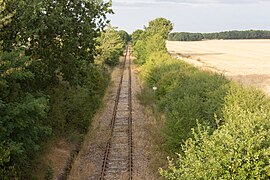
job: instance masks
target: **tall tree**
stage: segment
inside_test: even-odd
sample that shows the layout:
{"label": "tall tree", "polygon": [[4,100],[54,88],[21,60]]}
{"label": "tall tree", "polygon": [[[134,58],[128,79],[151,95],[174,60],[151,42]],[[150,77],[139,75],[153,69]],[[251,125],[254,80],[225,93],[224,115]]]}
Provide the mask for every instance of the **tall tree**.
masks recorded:
{"label": "tall tree", "polygon": [[[41,143],[52,133],[52,127],[48,122],[47,115],[52,104],[49,91],[57,87],[59,82],[64,82],[74,89],[79,88],[87,92],[87,97],[92,96],[98,97],[96,90],[99,86],[94,82],[99,74],[98,69],[90,65],[94,63],[95,49],[97,44],[96,39],[100,34],[107,22],[106,14],[111,12],[111,2],[106,3],[101,0],[81,0],[73,1],[69,0],[65,1],[61,0],[6,0],[6,5],[0,0],[0,41],[2,41],[2,49],[0,49],[0,163],[0,179],[16,179],[16,175],[23,179],[31,179],[31,173],[27,173],[33,154],[39,150]],[[93,87],[86,90],[85,85]]]}
{"label": "tall tree", "polygon": [[134,31],[131,36],[132,42],[133,47],[140,38],[140,36],[144,31],[140,29],[138,29]]}
{"label": "tall tree", "polygon": [[158,18],[154,20],[150,21],[147,27],[145,27],[145,31],[147,32],[147,36],[151,36],[157,34],[161,35],[164,39],[168,39],[167,38],[169,34],[172,30],[173,29],[173,25],[170,21],[166,19],[161,17],[162,18]]}
{"label": "tall tree", "polygon": [[147,57],[151,54],[158,51],[166,51],[166,45],[165,41],[167,38],[170,32],[173,28],[173,24],[168,20],[164,18],[157,18],[157,19],[150,21],[147,27],[145,27],[143,32],[138,31],[138,32],[134,32],[134,36],[136,33],[140,34],[138,39],[135,45],[134,46],[135,56],[137,57],[137,61],[139,64],[143,64],[147,61]]}
{"label": "tall tree", "polygon": [[119,56],[123,53],[123,48],[125,44],[126,40],[126,39],[121,38],[120,34],[119,33],[115,28],[110,25],[108,25],[106,29],[97,40],[99,43],[98,47],[97,45],[98,56],[97,54],[97,59],[99,62],[100,63],[105,63],[109,65],[115,65],[117,64],[119,60]]}
{"label": "tall tree", "polygon": [[75,1],[47,0],[42,1],[36,0],[24,0],[18,1],[12,0],[8,0],[7,8],[11,11],[16,9],[15,22],[10,24],[6,29],[5,27],[3,35],[10,38],[4,41],[4,49],[8,50],[13,47],[13,45],[19,46],[24,45],[26,48],[26,55],[30,56],[32,59],[36,59],[30,69],[36,74],[35,83],[39,88],[43,89],[54,84],[58,83],[58,77],[60,75],[66,80],[73,84],[80,84],[80,78],[84,78],[84,72],[82,71],[87,64],[94,62],[94,51],[96,43],[95,38],[99,36],[100,32],[107,23],[106,14],[111,12],[110,8],[111,4],[98,0],[79,0]]}
{"label": "tall tree", "polygon": [[[39,142],[41,138],[45,138],[48,133],[50,133],[50,128],[43,125],[42,120],[46,113],[48,106],[47,98],[41,95],[34,95],[24,89],[22,85],[26,83],[26,80],[34,78],[34,74],[26,68],[31,64],[28,57],[25,56],[23,51],[17,49],[9,51],[0,50],[0,126],[0,179],[15,179],[17,175],[16,171],[22,167],[27,166],[26,162],[31,153],[39,148]],[[0,0],[1,9],[0,11],[1,23],[0,30],[11,22],[11,19],[14,13],[9,13],[4,11],[6,5]]]}
{"label": "tall tree", "polygon": [[126,45],[131,39],[130,35],[125,31],[123,30],[119,30],[118,33],[120,36],[122,40]]}

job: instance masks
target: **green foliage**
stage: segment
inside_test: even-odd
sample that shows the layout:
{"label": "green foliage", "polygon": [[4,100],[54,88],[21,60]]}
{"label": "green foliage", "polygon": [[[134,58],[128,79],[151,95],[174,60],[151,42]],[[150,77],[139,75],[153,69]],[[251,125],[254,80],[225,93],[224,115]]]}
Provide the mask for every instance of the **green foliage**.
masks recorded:
{"label": "green foliage", "polygon": [[109,76],[108,72],[103,67],[98,66],[90,65],[87,72],[87,76],[85,79],[84,86],[77,86],[75,87],[66,82],[63,82],[58,86],[52,89],[50,93],[51,99],[51,108],[48,119],[48,123],[52,126],[56,134],[60,134],[64,133],[68,131],[76,131],[80,133],[85,133],[90,125],[91,119],[98,108],[100,107],[105,90],[109,82]]}
{"label": "green foliage", "polygon": [[269,39],[270,37],[270,31],[258,30],[248,30],[246,31],[230,31],[211,33],[197,33],[179,32],[171,33],[168,38],[168,40],[173,41],[200,41],[204,39]]}
{"label": "green foliage", "polygon": [[[5,11],[6,5],[4,1],[2,0],[0,0],[0,33],[1,35],[2,28],[7,25],[11,22],[11,18],[13,17],[14,13],[15,12],[11,13],[6,13]],[[0,38],[0,50],[2,50],[2,46],[3,40],[4,39]]]}
{"label": "green foliage", "polygon": [[262,92],[249,88],[244,88],[238,85],[232,84],[225,98],[225,103],[222,109],[222,117],[220,120],[224,122],[213,134],[209,134],[209,128],[203,128],[200,124],[197,131],[193,131],[194,139],[188,139],[182,149],[184,154],[179,156],[176,161],[169,161],[169,168],[166,170],[161,170],[161,174],[167,179],[246,179],[269,179],[270,175],[270,160],[269,162],[270,152],[269,130],[270,128],[269,120],[270,108],[270,100]]}
{"label": "green foliage", "polygon": [[17,179],[17,174],[15,168],[10,163],[10,155],[12,150],[9,143],[6,143],[6,141],[0,141],[0,179],[6,180],[13,179]]}
{"label": "green foliage", "polygon": [[122,41],[122,43],[123,41],[126,46],[128,43],[131,39],[130,35],[125,31],[123,30],[119,30],[118,33],[119,34]]}
{"label": "green foliage", "polygon": [[234,84],[228,81],[222,76],[201,71],[179,60],[173,59],[167,54],[161,52],[157,52],[148,57],[147,61],[141,68],[141,75],[147,88],[157,87],[155,98],[155,102],[159,110],[165,114],[167,119],[165,127],[163,130],[166,141],[164,147],[171,153],[178,152],[178,158],[174,161],[170,160],[168,168],[160,170],[161,175],[166,179],[269,179],[270,175],[270,149],[269,132],[270,99],[260,91]]}
{"label": "green foliage", "polygon": [[137,41],[135,46],[133,46],[133,54],[136,58],[136,60],[134,62],[141,65],[145,63],[147,57],[146,53],[146,49],[145,45],[146,45],[144,41],[140,40]]}
{"label": "green foliage", "polygon": [[[32,174],[31,161],[42,145],[52,134],[68,136],[68,132],[85,133],[96,110],[100,105],[103,94],[108,84],[109,76],[107,70],[101,66],[95,65],[97,39],[107,23],[106,14],[111,13],[111,2],[82,0],[74,1],[46,0],[42,1],[34,0],[5,0],[6,4],[0,0],[0,102],[0,179],[31,179]],[[115,59],[116,54],[109,54]]]}
{"label": "green foliage", "polygon": [[99,64],[100,63],[105,63],[109,65],[114,65],[118,64],[119,60],[119,57],[122,55],[125,43],[126,40],[120,37],[119,31],[118,33],[115,28],[114,28],[109,25],[106,29],[105,32],[102,33],[101,36],[97,38],[98,43],[99,41],[99,46],[97,46],[98,55],[96,58]]}
{"label": "green foliage", "polygon": [[167,39],[167,38],[169,34],[172,30],[173,29],[173,25],[169,20],[160,17],[154,20],[150,21],[147,27],[145,27],[146,36],[150,36],[149,37],[157,34],[161,36],[163,39]]}
{"label": "green foliage", "polygon": [[5,13],[6,4],[5,3],[3,0],[0,0],[0,30],[6,25],[10,23],[11,21],[12,16],[13,18],[14,13]]}
{"label": "green foliage", "polygon": [[175,33],[173,33],[169,34],[168,39],[170,41],[200,41],[204,39],[204,37],[202,33],[196,33],[180,32],[179,33],[177,32]]}
{"label": "green foliage", "polygon": [[156,34],[151,37],[148,38],[145,42],[140,40],[137,42],[135,47],[134,48],[135,54],[138,59],[137,58],[136,63],[142,65],[149,59],[146,58],[152,55],[150,54],[154,54],[156,52],[161,52],[165,53],[166,51],[166,43],[164,39],[158,34]]}
{"label": "green foliage", "polygon": [[54,171],[51,165],[48,165],[46,170],[45,179],[46,180],[52,180],[53,179],[53,175]]}
{"label": "green foliage", "polygon": [[147,63],[142,66],[142,77],[147,85],[150,87],[156,86],[158,89],[156,93],[156,102],[160,110],[164,112],[167,118],[166,126],[164,130],[166,141],[165,147],[171,152],[175,152],[180,148],[183,141],[192,136],[190,129],[196,127],[196,120],[199,120],[199,122],[210,126],[212,129],[216,129],[216,122],[214,118],[214,114],[220,114],[220,107],[224,101],[223,99],[226,94],[226,92],[228,81],[223,77],[218,75],[202,72],[187,64],[178,60],[173,59],[169,55],[162,52],[159,52],[151,55],[148,59]]}
{"label": "green foliage", "polygon": [[131,36],[132,44],[134,47],[136,43],[140,38],[140,36],[144,31],[140,29],[137,30],[135,30],[132,34]]}
{"label": "green foliage", "polygon": [[51,130],[48,126],[44,125],[43,121],[47,114],[48,108],[48,101],[47,97],[41,94],[32,94],[28,91],[27,80],[34,78],[34,75],[26,68],[30,63],[29,58],[19,51],[14,51],[10,52],[0,52],[0,69],[2,70],[0,76],[0,88],[1,92],[0,97],[0,142],[6,141],[7,147],[10,147],[8,155],[8,159],[5,160],[1,166],[1,168],[11,167],[15,167],[18,169],[25,166],[27,167],[29,162],[28,159],[33,153],[39,149],[40,141],[45,139],[50,134]]}
{"label": "green foliage", "polygon": [[140,30],[135,31],[132,36],[134,36],[135,37],[133,41],[134,45],[133,50],[134,48],[134,54],[137,58],[136,62],[141,65],[145,63],[147,61],[147,57],[148,57],[153,53],[161,51],[166,52],[166,45],[165,41],[173,27],[172,23],[168,20],[164,18],[157,18],[156,20],[150,21],[148,25],[142,33]]}
{"label": "green foliage", "polygon": [[176,160],[169,159],[169,164],[167,169],[160,169],[161,175],[166,179],[270,179],[270,125],[269,121],[270,113],[270,99],[260,91],[250,88],[240,86],[229,81],[222,76],[217,74],[201,71],[186,63],[171,57],[164,50],[160,44],[153,44],[162,42],[162,36],[150,35],[153,30],[142,33],[134,48],[136,54],[143,66],[141,68],[141,75],[147,90],[156,85],[157,89],[155,93],[155,103],[159,110],[166,115],[166,123],[163,130],[166,141],[164,145],[167,150],[172,153],[178,152]]}
{"label": "green foliage", "polygon": [[270,31],[258,30],[248,30],[246,31],[229,31],[214,33],[203,33],[204,39],[269,39],[270,37]]}
{"label": "green foliage", "polygon": [[85,0],[71,1],[62,1],[58,0],[54,1],[49,0],[41,1],[31,0],[31,2],[24,0],[19,1],[9,0],[7,4],[7,11],[16,11],[14,18],[17,21],[13,21],[8,26],[4,27],[0,37],[3,38],[3,46],[4,50],[9,50],[16,46],[22,46],[26,47],[26,55],[30,55],[32,59],[39,59],[30,65],[31,70],[35,75],[35,79],[32,86],[42,90],[45,88],[53,86],[59,82],[59,74],[65,80],[74,85],[80,84],[80,80],[84,77],[82,70],[90,63],[94,63],[94,54],[96,43],[95,39],[99,36],[100,32],[105,26],[107,22],[105,15],[111,12],[110,7],[111,3],[106,3],[102,1],[89,1]]}

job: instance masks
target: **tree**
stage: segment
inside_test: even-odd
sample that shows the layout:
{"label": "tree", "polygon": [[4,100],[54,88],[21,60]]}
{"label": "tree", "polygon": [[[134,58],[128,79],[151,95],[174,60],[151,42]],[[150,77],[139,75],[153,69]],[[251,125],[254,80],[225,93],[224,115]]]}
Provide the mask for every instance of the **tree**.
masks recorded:
{"label": "tree", "polygon": [[123,30],[119,30],[118,33],[120,36],[120,37],[124,43],[125,45],[131,40],[130,36],[127,32]]}
{"label": "tree", "polygon": [[[42,120],[46,115],[48,104],[47,98],[41,94],[37,95],[34,95],[27,91],[23,87],[26,82],[26,80],[34,78],[34,74],[26,68],[31,64],[28,57],[25,56],[23,51],[18,49],[7,52],[0,51],[0,96],[0,171],[0,178],[3,179],[16,178],[18,169],[22,166],[27,166],[26,162],[31,153],[39,148],[39,143],[42,138],[44,139],[50,132],[50,128],[49,128],[43,124]],[[3,15],[4,13],[5,4],[0,0],[1,8],[0,12],[1,22],[0,30],[11,22],[11,19],[14,13]]]}
{"label": "tree", "polygon": [[123,48],[125,44],[126,39],[121,38],[121,37],[118,31],[113,27],[109,25],[108,25],[106,29],[97,40],[99,43],[99,45],[97,47],[98,54],[97,59],[98,62],[99,60],[99,63],[105,63],[109,65],[115,65],[117,64],[119,60],[119,56],[123,53]]}
{"label": "tree", "polygon": [[168,20],[164,18],[157,18],[157,19],[150,21],[148,26],[146,27],[145,28],[146,33],[147,31],[147,36],[151,36],[157,34],[161,35],[163,37],[161,38],[167,39],[169,34],[172,30],[173,28],[173,24]]}
{"label": "tree", "polygon": [[168,40],[175,41],[199,41],[205,39],[269,39],[270,37],[270,31],[256,30],[248,30],[246,31],[230,31],[211,33],[197,33],[179,32],[171,33],[168,38]]}
{"label": "tree", "polygon": [[132,42],[133,47],[140,38],[140,36],[144,31],[140,29],[138,29],[134,31],[131,36]]}
{"label": "tree", "polygon": [[137,58],[137,63],[142,64],[143,64],[147,61],[147,57],[151,54],[158,51],[163,50],[161,51],[166,51],[166,45],[165,41],[173,27],[172,23],[168,20],[164,18],[157,18],[157,19],[150,21],[148,25],[143,32],[139,31],[132,33],[135,37],[135,39],[139,36],[134,46],[135,55]]}
{"label": "tree", "polygon": [[[2,28],[7,25],[11,22],[11,18],[13,17],[15,13],[14,12],[12,13],[5,13],[6,4],[5,4],[3,0],[0,0],[0,34],[2,29]],[[0,42],[0,50],[2,50],[3,37],[2,39],[1,37]]]}
{"label": "tree", "polygon": [[90,63],[94,63],[94,51],[96,44],[95,40],[108,22],[105,17],[107,13],[111,13],[110,2],[81,0],[76,1],[48,0],[43,1],[31,0],[31,3],[27,0],[17,1],[13,0],[9,0],[7,6],[9,11],[16,10],[15,21],[7,27],[3,29],[3,34],[6,38],[3,45],[5,50],[9,50],[13,48],[14,44],[17,46],[25,45],[26,49],[26,54],[32,59],[37,59],[30,68],[36,75],[34,84],[41,89],[52,86],[58,83],[58,79],[59,75],[72,84],[80,84],[80,79],[84,77],[83,69]]}
{"label": "tree", "polygon": [[[32,179],[31,172],[30,163],[34,155],[40,148],[41,143],[45,141],[52,133],[54,125],[59,125],[58,119],[54,118],[52,124],[48,117],[49,113],[64,106],[66,114],[63,119],[64,127],[75,125],[74,131],[83,126],[85,130],[89,124],[90,118],[93,114],[98,106],[98,101],[102,93],[101,88],[105,89],[108,75],[104,70],[94,65],[95,51],[97,43],[96,39],[100,34],[107,22],[106,14],[111,12],[111,2],[106,3],[100,0],[80,0],[76,1],[48,0],[41,1],[37,0],[6,0],[6,5],[0,0],[0,36],[2,43],[0,51],[0,171],[0,179]],[[59,102],[63,106],[55,108],[55,101],[57,100],[54,95],[55,89],[60,89],[63,98]],[[96,102],[88,106],[89,112],[81,112],[77,113],[78,107],[84,106],[88,102]],[[62,84],[64,88],[59,88]],[[70,106],[74,104],[75,108]],[[70,116],[72,120],[68,119]]]}

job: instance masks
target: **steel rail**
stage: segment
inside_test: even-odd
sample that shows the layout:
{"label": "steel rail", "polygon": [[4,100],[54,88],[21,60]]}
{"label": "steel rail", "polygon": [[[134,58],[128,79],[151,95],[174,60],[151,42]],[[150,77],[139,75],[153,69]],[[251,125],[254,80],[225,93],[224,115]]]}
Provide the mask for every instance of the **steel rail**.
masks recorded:
{"label": "steel rail", "polygon": [[[125,171],[126,170],[128,171],[128,175],[130,180],[132,179],[132,159],[133,161],[132,152],[132,100],[131,77],[131,61],[129,47],[127,46],[125,55],[121,71],[121,75],[119,84],[116,96],[113,112],[110,126],[111,130],[109,139],[106,145],[106,149],[104,155],[103,161],[102,170],[100,177],[101,180],[107,179],[106,176],[109,175],[108,168],[109,170],[111,164],[111,167],[111,168],[115,168],[113,169],[115,170],[110,173],[115,174],[115,172]],[[127,62],[127,58],[129,59],[128,62],[128,69],[127,67],[128,73],[128,108],[128,115],[127,119],[128,121],[127,132],[127,136],[128,140],[127,144],[121,142],[117,144],[117,140],[114,140],[118,137],[113,133],[118,133],[114,130],[117,128],[116,122],[117,118],[117,114],[123,112],[118,109],[119,105],[125,106],[124,102],[120,101],[121,93],[125,88],[123,84],[123,80],[125,72]],[[113,162],[110,162],[110,157],[112,158],[110,154],[111,153],[111,149],[113,145],[117,147],[118,146],[123,146],[125,149],[125,145],[127,145],[128,151],[127,166],[126,168],[121,165],[116,165],[112,166]],[[120,164],[123,163],[122,159],[125,159],[125,156],[120,156],[121,152],[120,151],[118,157],[116,154],[116,157],[121,160],[120,161],[116,163]],[[121,118],[123,119],[122,125],[118,126],[118,128],[122,128],[125,123],[125,118]],[[124,137],[125,139],[125,136],[119,136],[120,139]],[[121,98],[125,100],[125,96]],[[118,116],[118,120],[121,119]],[[122,111],[125,112],[126,110]],[[122,133],[121,130],[120,133]]]}

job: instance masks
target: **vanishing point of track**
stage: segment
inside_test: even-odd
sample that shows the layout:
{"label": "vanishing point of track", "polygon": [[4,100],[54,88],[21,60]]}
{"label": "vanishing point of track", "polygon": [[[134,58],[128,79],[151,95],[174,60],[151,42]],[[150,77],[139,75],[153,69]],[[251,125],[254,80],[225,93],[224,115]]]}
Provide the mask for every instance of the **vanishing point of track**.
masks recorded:
{"label": "vanishing point of track", "polygon": [[100,178],[101,180],[120,179],[132,179],[132,116],[131,85],[131,81],[130,52],[129,47],[127,47],[125,56],[124,58],[120,81],[116,97],[111,123],[111,132],[110,137],[107,143],[106,150],[104,156],[101,175]]}

